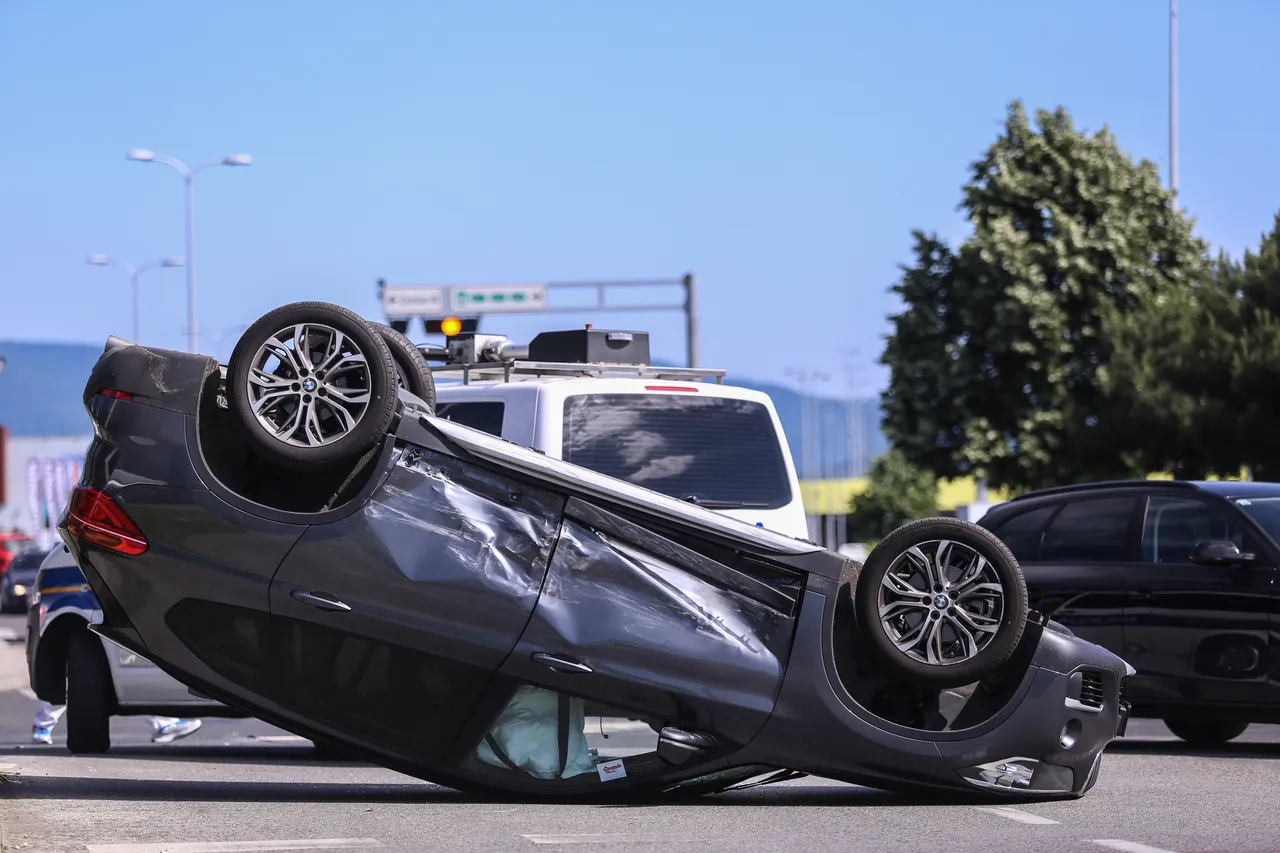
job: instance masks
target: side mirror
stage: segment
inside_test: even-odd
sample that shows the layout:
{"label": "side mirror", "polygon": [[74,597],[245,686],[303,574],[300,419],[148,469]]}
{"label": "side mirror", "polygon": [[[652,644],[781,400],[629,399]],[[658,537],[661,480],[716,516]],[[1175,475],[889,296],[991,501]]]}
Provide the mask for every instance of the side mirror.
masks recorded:
{"label": "side mirror", "polygon": [[1237,565],[1250,562],[1254,559],[1254,555],[1250,553],[1243,553],[1233,542],[1226,540],[1206,540],[1196,544],[1190,556],[1190,561],[1195,564],[1216,566]]}

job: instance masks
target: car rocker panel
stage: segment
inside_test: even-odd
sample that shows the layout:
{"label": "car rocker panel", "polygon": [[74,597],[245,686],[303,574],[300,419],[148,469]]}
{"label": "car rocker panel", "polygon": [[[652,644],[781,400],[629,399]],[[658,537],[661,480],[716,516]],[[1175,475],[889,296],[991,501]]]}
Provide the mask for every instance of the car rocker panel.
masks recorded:
{"label": "car rocker panel", "polygon": [[[96,435],[61,532],[103,606],[98,630],[199,691],[309,738],[336,742],[392,769],[458,788],[502,789],[537,796],[622,796],[719,790],[770,769],[818,774],[883,787],[927,787],[1040,797],[1079,796],[1096,783],[1099,754],[1124,726],[1118,686],[1132,669],[1111,653],[1028,618],[1017,565],[992,535],[955,519],[930,519],[896,530],[860,565],[819,548],[434,417],[422,375],[393,360],[382,331],[338,307],[306,302],[277,309],[246,331],[225,371],[211,358],[111,342],[84,392]],[[626,725],[635,742],[629,752],[587,731],[586,718]],[[971,690],[950,720],[938,710],[944,688]]]}

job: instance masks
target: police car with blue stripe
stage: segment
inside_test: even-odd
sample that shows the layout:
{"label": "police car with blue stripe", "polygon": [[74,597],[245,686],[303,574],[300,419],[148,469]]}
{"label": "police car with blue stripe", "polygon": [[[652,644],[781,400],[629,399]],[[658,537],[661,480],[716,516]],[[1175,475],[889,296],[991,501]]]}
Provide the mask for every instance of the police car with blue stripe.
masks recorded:
{"label": "police car with blue stripe", "polygon": [[106,752],[110,746],[110,718],[114,716],[201,717],[247,717],[243,712],[189,692],[188,688],[144,658],[92,632],[88,626],[101,620],[101,609],[82,572],[66,548],[60,545],[52,550],[41,565],[29,597],[26,650],[31,687],[38,698],[53,705],[66,705],[67,747],[74,753],[90,754]]}

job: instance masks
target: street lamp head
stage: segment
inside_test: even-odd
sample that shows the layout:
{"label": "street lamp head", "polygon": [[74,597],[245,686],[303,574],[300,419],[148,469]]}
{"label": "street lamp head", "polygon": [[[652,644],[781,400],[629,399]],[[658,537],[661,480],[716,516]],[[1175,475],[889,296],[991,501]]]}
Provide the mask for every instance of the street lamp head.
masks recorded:
{"label": "street lamp head", "polygon": [[127,159],[131,160],[147,162],[155,160],[156,156],[153,151],[142,149],[134,149],[127,153]]}
{"label": "street lamp head", "polygon": [[86,260],[86,264],[99,265],[106,265],[110,262],[108,256],[101,254],[95,254],[89,256]]}
{"label": "street lamp head", "polygon": [[252,156],[247,154],[238,154],[225,157],[222,162],[223,165],[232,166],[249,166],[253,161]]}
{"label": "street lamp head", "polygon": [[179,257],[167,257],[162,259],[161,265],[165,267],[181,267],[184,263],[184,259]]}

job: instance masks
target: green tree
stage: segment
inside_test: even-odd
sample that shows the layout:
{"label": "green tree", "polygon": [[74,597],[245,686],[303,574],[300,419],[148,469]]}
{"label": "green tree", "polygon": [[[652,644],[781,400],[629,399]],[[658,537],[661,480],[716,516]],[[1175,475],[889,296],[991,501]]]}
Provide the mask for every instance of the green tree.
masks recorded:
{"label": "green tree", "polygon": [[1106,127],[1090,136],[1076,129],[1066,110],[1038,111],[1034,129],[1020,103],[1011,103],[1003,131],[973,168],[961,203],[974,233],[955,251],[931,235],[915,233],[915,259],[892,289],[904,301],[881,359],[892,371],[883,399],[885,433],[909,461],[947,479],[976,474],[995,487],[1023,488],[1141,474],[1143,437],[1135,434],[1127,415],[1132,406],[1106,378],[1114,354],[1110,325],[1150,301],[1182,295],[1207,275],[1207,246],[1193,235],[1193,223],[1178,211],[1150,161],[1133,162]]}
{"label": "green tree", "polygon": [[850,505],[849,532],[854,542],[870,542],[878,540],[902,524],[937,514],[938,479],[930,472],[912,465],[900,450],[890,449],[877,458],[869,474],[868,488],[852,498]]}
{"label": "green tree", "polygon": [[1140,457],[1152,470],[1167,470],[1182,478],[1200,478],[1207,474],[1234,475],[1248,465],[1259,480],[1280,477],[1280,448],[1275,438],[1280,422],[1280,284],[1280,215],[1276,216],[1272,231],[1263,235],[1258,251],[1249,251],[1239,264],[1222,255],[1214,262],[1212,275],[1188,290],[1151,303],[1113,323],[1117,355],[1107,381],[1114,395],[1133,400],[1131,415],[1135,428],[1148,438]]}

